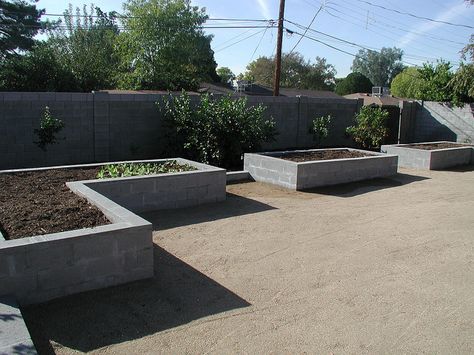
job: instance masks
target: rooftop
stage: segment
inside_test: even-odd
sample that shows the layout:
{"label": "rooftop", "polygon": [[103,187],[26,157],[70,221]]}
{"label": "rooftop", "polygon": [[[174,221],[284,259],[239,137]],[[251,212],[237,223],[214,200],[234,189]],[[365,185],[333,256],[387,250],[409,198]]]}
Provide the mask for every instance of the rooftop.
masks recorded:
{"label": "rooftop", "polygon": [[234,184],[227,187],[228,197],[226,202],[187,209],[152,213],[144,216],[154,223],[155,278],[108,289],[84,293],[24,309],[24,315],[39,353],[71,354],[77,351],[105,354],[162,353],[472,353],[474,346],[474,234],[474,166],[454,171],[425,171],[402,169],[396,177],[349,184],[305,192],[291,191],[259,183]]}

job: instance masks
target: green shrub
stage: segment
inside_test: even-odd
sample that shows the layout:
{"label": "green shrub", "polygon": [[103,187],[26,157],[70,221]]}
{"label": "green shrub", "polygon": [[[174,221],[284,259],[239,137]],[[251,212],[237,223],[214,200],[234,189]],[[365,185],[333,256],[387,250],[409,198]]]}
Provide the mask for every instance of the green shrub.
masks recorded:
{"label": "green shrub", "polygon": [[201,96],[198,104],[192,105],[190,97],[183,91],[182,95],[174,97],[170,95],[163,103],[158,105],[166,123],[169,129],[168,137],[169,145],[174,154],[179,154],[201,162],[226,168],[232,168],[240,166],[244,152],[251,152],[259,150],[262,143],[273,140],[276,133],[273,118],[267,119],[264,116],[265,107],[261,105],[248,107],[246,98],[234,99],[228,96],[216,100],[212,94],[206,94]]}
{"label": "green shrub", "polygon": [[48,150],[46,149],[47,145],[56,144],[57,142],[56,134],[60,132],[64,128],[64,124],[61,119],[54,118],[51,114],[48,106],[46,106],[43,115],[40,120],[40,128],[33,131],[38,136],[39,140],[34,142],[38,147],[44,151]]}
{"label": "green shrub", "polygon": [[174,160],[161,163],[130,163],[110,164],[102,166],[97,174],[97,178],[101,179],[110,178],[126,177],[159,174],[177,172],[192,171],[197,169],[187,164],[181,164]]}
{"label": "green shrub", "polygon": [[356,142],[365,148],[375,148],[380,146],[383,140],[388,135],[388,130],[386,126],[386,122],[389,114],[388,111],[383,110],[379,107],[363,106],[359,113],[355,114],[355,125],[346,128],[346,132],[351,135],[355,142]]}
{"label": "green shrub", "polygon": [[329,125],[331,121],[331,115],[326,115],[328,116],[323,116],[315,118],[313,120],[309,130],[312,135],[314,140],[318,146],[321,144],[322,140],[328,137],[329,133]]}

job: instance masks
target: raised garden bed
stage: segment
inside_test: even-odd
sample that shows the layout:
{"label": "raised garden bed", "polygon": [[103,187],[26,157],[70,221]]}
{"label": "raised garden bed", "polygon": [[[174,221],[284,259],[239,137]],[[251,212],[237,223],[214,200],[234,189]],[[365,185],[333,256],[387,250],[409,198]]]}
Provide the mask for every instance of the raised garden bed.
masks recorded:
{"label": "raised garden bed", "polygon": [[254,180],[273,184],[296,190],[302,190],[312,188],[393,175],[397,173],[397,156],[390,155],[348,148],[337,148],[335,149],[321,149],[290,151],[256,153],[252,154],[245,154],[244,161],[244,170],[248,171]]}
{"label": "raised garden bed", "polygon": [[461,165],[474,164],[474,146],[465,144],[441,141],[439,142],[431,142],[411,144],[385,145],[381,146],[381,152],[385,153],[398,155],[398,162],[399,166],[413,168],[429,170],[439,170]]}
{"label": "raised garden bed", "polygon": [[[193,171],[187,171],[157,175],[125,177],[90,180],[91,171],[98,172],[100,164],[14,171],[23,174],[51,171],[57,173],[67,167],[69,175],[72,168],[84,180],[67,182],[67,186],[77,195],[84,198],[104,214],[110,224],[97,226],[93,228],[77,229],[0,242],[0,294],[13,294],[21,304],[37,303],[83,291],[106,287],[153,276],[152,224],[138,216],[134,212],[152,210],[163,208],[173,208],[223,200],[225,196],[226,175],[225,170],[177,158],[178,163],[191,166]],[[139,163],[161,163],[169,160],[155,160]],[[5,171],[0,173],[10,175],[13,171]],[[53,215],[48,219],[56,219]]]}

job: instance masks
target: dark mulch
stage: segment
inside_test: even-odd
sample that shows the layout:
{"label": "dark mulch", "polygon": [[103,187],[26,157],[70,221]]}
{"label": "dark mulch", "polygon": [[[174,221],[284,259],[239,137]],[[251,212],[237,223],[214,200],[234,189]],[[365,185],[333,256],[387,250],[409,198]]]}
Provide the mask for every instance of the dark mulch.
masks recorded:
{"label": "dark mulch", "polygon": [[371,154],[367,154],[360,152],[344,149],[342,150],[327,150],[315,151],[299,152],[285,153],[276,157],[283,159],[288,160],[295,162],[302,162],[320,160],[343,159],[352,158],[356,158],[370,156],[374,156]]}
{"label": "dark mulch", "polygon": [[471,145],[463,144],[443,143],[438,143],[434,144],[412,144],[407,146],[407,147],[412,148],[426,150],[433,150],[440,149],[453,148],[464,147],[473,146]]}
{"label": "dark mulch", "polygon": [[94,227],[110,223],[99,209],[91,205],[84,199],[70,191],[64,182],[81,180],[96,179],[98,168],[85,168],[81,169],[59,169],[30,172],[0,174],[0,229],[6,238],[12,239],[85,228]]}

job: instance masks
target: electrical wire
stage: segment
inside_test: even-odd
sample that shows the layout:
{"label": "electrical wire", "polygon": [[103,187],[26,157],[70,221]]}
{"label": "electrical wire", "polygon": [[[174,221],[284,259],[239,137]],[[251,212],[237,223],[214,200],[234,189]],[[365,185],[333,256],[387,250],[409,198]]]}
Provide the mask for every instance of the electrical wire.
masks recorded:
{"label": "electrical wire", "polygon": [[[321,4],[321,5],[313,17],[311,21],[307,27],[306,26],[304,34],[306,34],[309,29],[312,25],[316,18],[323,8],[323,5],[325,4]],[[303,37],[300,37],[300,38],[294,46],[289,53],[290,55],[294,51],[301,41]]]}
{"label": "electrical wire", "polygon": [[430,18],[399,10],[372,3],[372,2],[365,0],[356,0],[356,1],[370,5],[370,6],[379,8],[388,11],[399,14],[409,16],[415,18],[424,20],[436,23],[446,24],[447,25],[472,29],[474,29],[474,26],[473,26],[462,24],[455,23],[447,21],[438,20]]}

